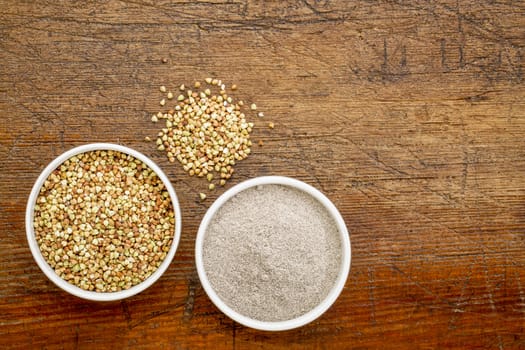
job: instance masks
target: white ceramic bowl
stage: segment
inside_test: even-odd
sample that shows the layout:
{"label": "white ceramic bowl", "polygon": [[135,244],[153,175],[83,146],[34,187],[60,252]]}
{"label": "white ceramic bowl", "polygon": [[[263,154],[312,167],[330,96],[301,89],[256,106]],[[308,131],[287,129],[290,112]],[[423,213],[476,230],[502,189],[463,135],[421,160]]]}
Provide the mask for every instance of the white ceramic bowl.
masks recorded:
{"label": "white ceramic bowl", "polygon": [[[178,200],[175,192],[169,180],[162,170],[150,159],[144,155],[130,148],[114,144],[104,143],[96,143],[79,146],[64,153],[52,161],[41,173],[33,187],[29,197],[26,209],[26,232],[29,245],[33,256],[39,266],[46,276],[59,287],[69,293],[84,299],[99,301],[111,301],[123,299],[134,295],[144,290],[153,284],[166,271],[174,256],[179,243],[181,232],[181,215]],[[41,252],[35,236],[33,223],[34,213],[34,207],[41,188],[44,182],[52,172],[65,161],[75,155],[96,150],[111,150],[121,152],[130,155],[143,162],[158,175],[168,191],[173,205],[175,217],[175,228],[171,247],[163,262],[146,280],[128,289],[115,292],[101,292],[87,291],[67,282],[57,275],[53,269],[48,265]]]}
{"label": "white ceramic bowl", "polygon": [[[220,196],[209,208],[200,225],[196,240],[195,256],[197,270],[202,286],[214,304],[224,313],[232,319],[243,325],[256,329],[270,331],[281,331],[300,327],[316,319],[328,309],[335,301],[343,289],[350,270],[351,254],[351,249],[348,231],[342,217],[337,209],[331,201],[319,191],[306,183],[291,178],[279,176],[264,176],[245,181],[233,187]],[[257,320],[243,315],[237,312],[230,307],[220,298],[211,285],[206,274],[203,261],[203,244],[207,229],[212,219],[221,206],[238,193],[252,187],[271,184],[289,186],[309,194],[326,208],[336,223],[340,235],[342,251],[340,269],[337,279],[329,293],[321,303],[307,313],[296,318],[284,321],[269,322]]]}

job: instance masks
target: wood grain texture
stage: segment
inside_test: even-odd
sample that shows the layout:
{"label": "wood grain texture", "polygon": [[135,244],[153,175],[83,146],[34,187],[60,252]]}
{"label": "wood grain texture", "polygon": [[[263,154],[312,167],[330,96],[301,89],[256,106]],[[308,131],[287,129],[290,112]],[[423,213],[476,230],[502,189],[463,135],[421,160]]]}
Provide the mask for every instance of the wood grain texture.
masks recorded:
{"label": "wood grain texture", "polygon": [[[214,1],[125,1],[1,1],[0,8],[0,253],[0,347],[11,349],[129,349],[197,349],[452,348],[525,349],[525,3],[520,1],[423,1],[413,0],[345,1],[315,0],[266,2],[250,0]],[[255,103],[276,126],[272,132],[261,121],[254,131],[253,140],[265,140],[249,158],[239,163],[230,185],[257,176],[274,174],[292,176],[318,187],[338,206],[351,233],[353,253],[351,273],[341,297],[320,319],[299,329],[277,333],[257,332],[234,323],[215,308],[199,284],[194,263],[194,240],[201,217],[222,189],[200,204],[197,193],[206,187],[203,180],[188,177],[178,165],[169,163],[144,136],[154,136],[158,126],[149,122],[149,115],[159,109],[159,85],[175,86],[213,75],[240,86],[235,96]],[[179,251],[165,275],[145,292],[119,303],[86,302],[59,290],[42,273],[33,260],[25,239],[24,210],[31,187],[42,169],[57,155],[77,145],[100,141],[124,144],[150,156],[163,168],[177,190],[182,207],[183,229]]]}

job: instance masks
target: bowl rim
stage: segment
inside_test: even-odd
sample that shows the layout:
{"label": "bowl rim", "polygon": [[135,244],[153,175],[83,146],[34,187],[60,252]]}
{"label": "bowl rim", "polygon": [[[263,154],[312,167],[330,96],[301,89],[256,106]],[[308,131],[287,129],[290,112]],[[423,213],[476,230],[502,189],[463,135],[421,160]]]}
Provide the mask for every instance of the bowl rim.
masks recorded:
{"label": "bowl rim", "polygon": [[[343,218],[333,203],[322,193],[314,187],[299,180],[283,176],[263,176],[247,180],[234,186],[219,196],[207,211],[200,224],[195,242],[195,254],[196,266],[199,278],[204,289],[211,300],[222,312],[235,321],[250,328],[267,331],[282,331],[300,327],[315,320],[331,307],[344,288],[350,270],[351,258],[351,247],[349,233]],[[292,187],[310,195],[324,206],[336,223],[341,239],[342,252],[340,269],[336,281],[328,294],[321,303],[308,312],[296,318],[283,321],[261,321],[243,315],[237,312],[223,302],[211,285],[207,277],[203,262],[203,244],[206,231],[211,220],[221,206],[238,193],[252,187],[272,184]]]}
{"label": "bowl rim", "polygon": [[[149,287],[160,278],[169,266],[175,255],[179,244],[181,233],[181,213],[178,198],[174,189],[165,173],[148,157],[141,153],[128,147],[116,144],[108,143],[91,143],[75,147],[63,153],[50,162],[40,174],[33,186],[27,202],[25,218],[26,234],[29,246],[33,257],[44,274],[56,285],[63,290],[71,294],[84,299],[95,301],[112,301],[124,299],[140,293]],[[34,207],[41,188],[44,182],[55,169],[68,159],[76,155],[96,150],[107,151],[111,150],[121,152],[130,155],[143,162],[154,171],[161,180],[168,191],[173,205],[175,217],[175,223],[174,234],[172,244],[165,258],[159,267],[146,279],[140,283],[125,290],[114,292],[102,292],[88,291],[80,288],[62,279],[45,260],[41,252],[35,236],[33,223],[34,213]]]}

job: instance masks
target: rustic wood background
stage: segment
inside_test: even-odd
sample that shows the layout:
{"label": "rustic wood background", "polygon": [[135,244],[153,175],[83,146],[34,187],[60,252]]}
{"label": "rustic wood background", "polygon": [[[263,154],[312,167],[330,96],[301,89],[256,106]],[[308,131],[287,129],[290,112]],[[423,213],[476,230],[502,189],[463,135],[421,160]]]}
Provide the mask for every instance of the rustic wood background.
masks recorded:
{"label": "rustic wood background", "polygon": [[[215,1],[0,1],[0,250],[0,348],[160,349],[351,348],[465,348],[525,349],[525,3],[521,1],[422,1],[412,0],[346,1],[314,0],[269,2],[249,0]],[[157,126],[148,120],[159,108],[159,85],[175,86],[215,76],[240,87],[234,96],[257,104],[266,115],[253,132],[253,139],[266,142],[240,163],[227,187],[259,175],[277,174],[295,177],[319,188],[338,206],[351,232],[353,253],[351,273],[343,293],[331,309],[313,323],[295,330],[277,333],[257,332],[234,323],[215,308],[198,283],[194,262],[194,241],[200,219],[222,188],[202,203],[197,199],[207,182],[187,176],[177,164],[172,164],[143,138],[155,135]],[[42,169],[57,155],[75,146],[96,141],[124,144],[150,156],[165,170],[177,190],[182,207],[183,229],[179,250],[168,272],[147,291],[119,303],[86,302],[59,290],[44,275],[33,260],[25,238],[24,211],[30,189]],[[276,123],[273,132],[264,125],[269,121]]]}

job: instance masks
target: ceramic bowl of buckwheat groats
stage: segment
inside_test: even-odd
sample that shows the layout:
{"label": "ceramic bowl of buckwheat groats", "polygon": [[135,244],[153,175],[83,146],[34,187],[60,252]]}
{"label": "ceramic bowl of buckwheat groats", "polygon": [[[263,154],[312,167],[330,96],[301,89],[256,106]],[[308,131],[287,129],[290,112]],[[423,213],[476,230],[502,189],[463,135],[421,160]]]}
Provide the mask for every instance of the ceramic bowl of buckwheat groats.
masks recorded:
{"label": "ceramic bowl of buckwheat groats", "polygon": [[66,292],[85,299],[97,301],[111,301],[127,298],[145,290],[161,277],[173,259],[179,243],[181,231],[181,213],[176,193],[167,177],[155,163],[144,155],[130,148],[114,144],[96,143],[77,147],[66,152],[55,159],[43,170],[33,187],[26,207],[26,230],[29,246],[36,262],[48,278]]}

